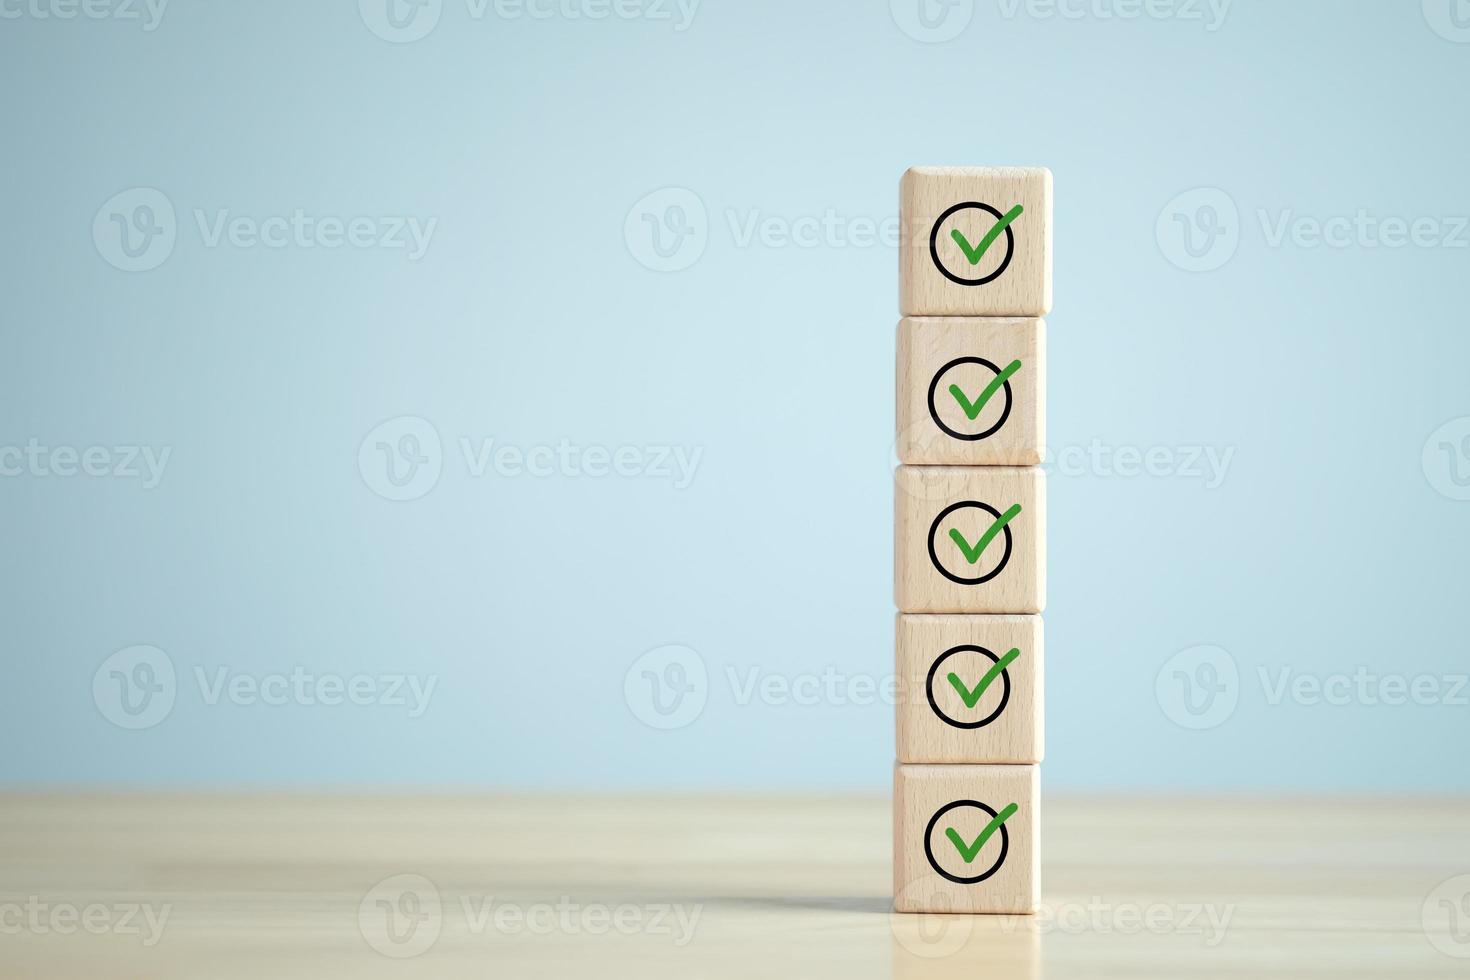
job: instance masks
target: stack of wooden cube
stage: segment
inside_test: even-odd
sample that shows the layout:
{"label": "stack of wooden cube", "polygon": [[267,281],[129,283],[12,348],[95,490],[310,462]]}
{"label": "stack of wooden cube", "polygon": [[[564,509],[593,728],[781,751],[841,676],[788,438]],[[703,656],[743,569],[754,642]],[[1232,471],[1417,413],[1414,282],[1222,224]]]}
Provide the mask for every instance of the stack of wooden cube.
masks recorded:
{"label": "stack of wooden cube", "polygon": [[1043,644],[1041,614],[1045,596],[1044,387],[1044,321],[1051,305],[1052,180],[1045,168],[918,168],[907,171],[901,183],[901,321],[898,332],[895,540],[896,657],[899,686],[894,802],[895,908],[903,912],[1031,913],[1039,904],[1039,764],[1043,757]]}

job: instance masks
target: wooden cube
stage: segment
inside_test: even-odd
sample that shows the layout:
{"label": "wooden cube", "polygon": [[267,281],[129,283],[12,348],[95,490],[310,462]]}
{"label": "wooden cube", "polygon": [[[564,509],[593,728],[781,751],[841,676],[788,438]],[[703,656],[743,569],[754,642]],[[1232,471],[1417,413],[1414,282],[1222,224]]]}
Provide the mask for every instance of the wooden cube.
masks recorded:
{"label": "wooden cube", "polygon": [[900,226],[900,304],[903,315],[994,317],[1047,315],[1052,305],[1052,175],[1046,168],[919,167],[908,170],[901,181]]}
{"label": "wooden cube", "polygon": [[900,466],[895,473],[895,601],[900,613],[1040,613],[1044,607],[1045,587],[1044,559],[1045,543],[1044,474],[1038,468]]}
{"label": "wooden cube", "polygon": [[902,463],[940,465],[1039,465],[1043,460],[1045,436],[1044,423],[1044,321],[1040,319],[1000,318],[911,317],[901,321],[898,331],[896,452]]}
{"label": "wooden cube", "polygon": [[989,765],[899,765],[895,767],[894,805],[895,879],[895,910],[901,912],[1034,913],[1039,907],[1039,767],[1035,766]]}
{"label": "wooden cube", "polygon": [[900,695],[897,706],[897,755],[899,763],[965,763],[1034,764],[1043,761],[1043,630],[1040,616],[898,615],[896,627],[896,661]]}

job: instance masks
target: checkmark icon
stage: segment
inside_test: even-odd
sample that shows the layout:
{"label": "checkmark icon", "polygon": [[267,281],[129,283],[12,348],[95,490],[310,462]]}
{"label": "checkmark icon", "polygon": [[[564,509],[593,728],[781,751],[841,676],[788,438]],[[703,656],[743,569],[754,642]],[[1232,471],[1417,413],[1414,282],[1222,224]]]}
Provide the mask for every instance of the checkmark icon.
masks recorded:
{"label": "checkmark icon", "polygon": [[988,688],[1020,654],[1019,649],[1013,648],[992,666],[973,689],[968,688],[956,673],[951,672],[946,676],[949,682],[959,695],[967,708],[973,709]]}
{"label": "checkmark icon", "polygon": [[972,863],[988,840],[1018,809],[1018,804],[1011,803],[989,822],[972,843],[968,845],[954,828],[946,828],[945,834],[967,864]]}
{"label": "checkmark icon", "polygon": [[959,229],[954,229],[950,232],[952,238],[960,248],[971,266],[977,265],[994,243],[1023,212],[1023,206],[1017,205],[1007,212],[993,228],[983,236],[977,244],[973,246]]}
{"label": "checkmark icon", "polygon": [[1008,509],[981,537],[973,547],[958,529],[951,528],[948,535],[961,552],[970,565],[975,565],[987,547],[1015,517],[1021,513],[1021,506],[1017,504]]}
{"label": "checkmark icon", "polygon": [[951,384],[948,390],[970,421],[975,421],[988,402],[1022,366],[1021,360],[1014,360],[991,381],[974,402],[970,401],[964,391],[957,385]]}

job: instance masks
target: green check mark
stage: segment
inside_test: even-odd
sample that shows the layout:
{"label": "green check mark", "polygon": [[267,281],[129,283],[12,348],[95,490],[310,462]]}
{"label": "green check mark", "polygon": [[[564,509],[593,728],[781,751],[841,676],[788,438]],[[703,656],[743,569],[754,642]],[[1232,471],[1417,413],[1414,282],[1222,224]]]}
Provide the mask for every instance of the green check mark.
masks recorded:
{"label": "green check mark", "polygon": [[1013,648],[1006,654],[1000,658],[980,680],[973,690],[967,688],[958,675],[952,672],[948,674],[947,679],[957,692],[967,708],[973,709],[988,688],[1020,654],[1019,649]]}
{"label": "green check mark", "polygon": [[972,246],[962,232],[958,229],[951,230],[951,236],[964,254],[971,266],[977,265],[992,245],[1023,212],[1023,206],[1017,205],[1005,214],[1001,219],[976,245]]}
{"label": "green check mark", "polygon": [[1021,360],[1014,360],[991,381],[974,402],[970,401],[963,390],[957,385],[950,385],[948,390],[970,421],[974,421],[983,410],[987,403],[1022,366]]}
{"label": "green check mark", "polygon": [[1021,506],[1017,504],[1008,509],[981,537],[977,543],[972,547],[958,529],[950,528],[949,536],[962,553],[970,565],[976,564],[984,551],[995,538],[1021,511]]}
{"label": "green check mark", "polygon": [[989,822],[972,844],[966,845],[959,833],[952,828],[946,828],[945,834],[967,864],[972,863],[989,838],[1018,810],[1018,804],[1011,803]]}

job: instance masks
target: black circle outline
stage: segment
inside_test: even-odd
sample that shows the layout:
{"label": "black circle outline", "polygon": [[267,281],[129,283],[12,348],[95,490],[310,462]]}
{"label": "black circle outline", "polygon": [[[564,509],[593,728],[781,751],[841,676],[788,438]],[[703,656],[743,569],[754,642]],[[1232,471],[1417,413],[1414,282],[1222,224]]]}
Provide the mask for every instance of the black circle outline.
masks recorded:
{"label": "black circle outline", "polygon": [[995,280],[1007,270],[1014,256],[1015,250],[1015,238],[1012,228],[1014,223],[1008,224],[1005,228],[1007,243],[1007,255],[995,271],[986,277],[976,280],[963,279],[950,272],[939,259],[937,248],[937,238],[939,231],[945,220],[958,211],[971,208],[977,208],[992,214],[998,221],[1003,220],[1004,215],[994,208],[984,203],[971,201],[954,205],[939,216],[931,230],[929,248],[932,261],[938,270],[950,281],[963,286],[978,286],[987,284]]}
{"label": "black circle outline", "polygon": [[955,503],[941,511],[932,524],[928,534],[927,547],[932,564],[944,577],[960,585],[979,585],[991,581],[1005,568],[1011,557],[1013,544],[1011,527],[1008,522],[1003,529],[1006,544],[1004,556],[990,572],[976,579],[960,578],[949,571],[938,558],[934,543],[935,535],[944,518],[954,511],[967,507],[977,507],[991,514],[998,522],[1003,515],[992,507],[979,501],[968,500]]}
{"label": "black circle outline", "polygon": [[932,664],[927,676],[925,690],[928,703],[939,718],[946,724],[959,729],[971,730],[985,727],[994,721],[1005,709],[1011,695],[1011,683],[1008,670],[1002,670],[1001,675],[1004,687],[1000,703],[992,713],[982,720],[971,723],[961,723],[954,720],[940,709],[933,691],[933,683],[940,664],[952,655],[963,652],[974,652],[984,655],[999,664],[1001,658],[986,648],[972,644],[963,644],[951,648],[938,656]]}
{"label": "black circle outline", "polygon": [[932,832],[939,819],[946,813],[955,808],[968,805],[976,807],[989,814],[992,820],[998,816],[998,812],[984,804],[974,800],[958,800],[943,807],[930,819],[924,833],[924,848],[926,857],[934,870],[949,881],[959,884],[976,884],[989,878],[999,871],[1003,865],[1008,854],[1008,829],[1005,823],[1000,824],[1001,852],[999,857],[992,867],[978,877],[964,878],[953,875],[943,869],[933,854],[931,844]]}
{"label": "black circle outline", "polygon": [[962,364],[973,363],[980,364],[993,371],[998,377],[1002,372],[1001,367],[986,359],[975,356],[966,356],[952,360],[940,368],[934,376],[928,389],[927,404],[930,416],[938,428],[955,439],[966,441],[979,441],[989,437],[1001,429],[1008,420],[1013,408],[1014,400],[1010,379],[1005,380],[1006,405],[999,420],[990,428],[978,434],[963,434],[950,428],[940,419],[934,400],[938,384],[943,375],[951,369]]}

